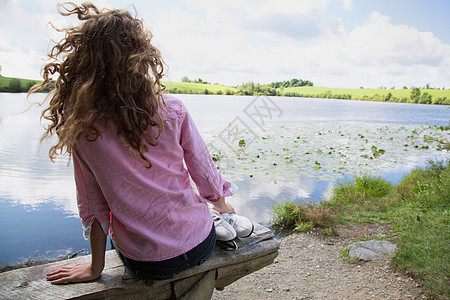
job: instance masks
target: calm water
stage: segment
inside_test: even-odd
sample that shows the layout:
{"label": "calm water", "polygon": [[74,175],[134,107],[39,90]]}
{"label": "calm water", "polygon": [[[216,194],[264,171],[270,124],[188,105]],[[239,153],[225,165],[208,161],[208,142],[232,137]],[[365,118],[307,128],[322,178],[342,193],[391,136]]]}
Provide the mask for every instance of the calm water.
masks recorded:
{"label": "calm water", "polygon": [[[90,248],[88,242],[83,240],[80,222],[77,213],[72,167],[67,159],[61,159],[52,164],[47,157],[49,142],[39,145],[39,139],[43,131],[39,118],[40,108],[33,105],[28,111],[29,103],[23,94],[12,94],[0,93],[0,265],[16,263],[28,258],[40,259],[45,258],[52,258]],[[337,124],[351,124],[356,127],[369,124],[394,125],[433,125],[444,126],[449,124],[450,116],[450,107],[406,104],[317,99],[287,98],[278,97],[262,98],[235,96],[177,95],[186,105],[207,142],[214,144],[214,138],[219,133],[227,132],[228,125],[237,122],[246,129],[259,135],[270,133],[270,126],[295,126],[299,124],[322,124],[333,127]],[[282,182],[268,180],[264,182],[256,181],[249,177],[247,171],[243,171],[241,177],[236,175],[236,170],[233,181],[239,188],[237,194],[229,199],[239,213],[247,216],[256,221],[264,223],[268,222],[271,216],[271,207],[275,204],[290,199],[301,201],[323,199],[336,182],[332,180],[319,180],[313,177],[295,173],[293,179]],[[394,183],[414,165],[400,163],[397,167],[388,171],[385,176]],[[414,161],[415,165],[422,164],[429,155],[423,152]],[[41,101],[44,95],[32,95],[31,102]]]}

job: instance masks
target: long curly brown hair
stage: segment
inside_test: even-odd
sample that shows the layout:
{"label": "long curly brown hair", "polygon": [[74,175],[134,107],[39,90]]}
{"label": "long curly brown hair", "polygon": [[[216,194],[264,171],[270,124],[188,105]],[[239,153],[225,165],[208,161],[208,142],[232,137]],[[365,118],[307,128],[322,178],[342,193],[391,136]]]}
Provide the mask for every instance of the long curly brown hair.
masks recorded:
{"label": "long curly brown hair", "polygon": [[[145,27],[142,21],[133,17],[129,11],[104,9],[101,11],[91,3],[84,3],[80,6],[70,2],[58,5],[58,12],[65,17],[76,14],[82,25],[55,30],[65,33],[65,37],[53,47],[48,55],[51,61],[43,67],[43,83],[32,88],[30,93],[44,87],[52,81],[51,75],[58,73],[54,90],[47,96],[48,106],[42,113],[42,117],[51,122],[43,136],[41,141],[56,133],[59,141],[49,149],[49,156],[53,160],[59,155],[70,154],[77,139],[83,134],[90,141],[96,141],[101,135],[101,130],[95,126],[95,122],[114,122],[117,128],[117,134],[124,145],[136,149],[148,168],[153,165],[144,154],[148,149],[147,145],[155,146],[164,126],[164,121],[160,114],[160,109],[167,109],[162,94],[165,87],[161,82],[165,65],[158,49],[151,44],[152,35]],[[157,133],[150,128],[158,128]],[[63,58],[60,63],[57,58]]]}

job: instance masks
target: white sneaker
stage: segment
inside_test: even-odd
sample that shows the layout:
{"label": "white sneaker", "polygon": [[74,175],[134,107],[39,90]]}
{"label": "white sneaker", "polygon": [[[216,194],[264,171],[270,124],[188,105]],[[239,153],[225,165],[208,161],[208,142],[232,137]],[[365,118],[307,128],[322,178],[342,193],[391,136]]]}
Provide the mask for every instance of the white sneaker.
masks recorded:
{"label": "white sneaker", "polygon": [[234,214],[225,213],[221,214],[222,218],[234,228],[238,237],[243,238],[249,237],[252,233],[254,229],[254,226],[252,222],[247,218],[246,217],[235,214]]}
{"label": "white sneaker", "polygon": [[221,214],[217,211],[213,209],[210,209],[211,214],[213,219],[216,232],[216,239],[219,241],[224,241],[226,242],[231,241],[236,238],[237,234],[234,228],[227,222],[223,219]]}

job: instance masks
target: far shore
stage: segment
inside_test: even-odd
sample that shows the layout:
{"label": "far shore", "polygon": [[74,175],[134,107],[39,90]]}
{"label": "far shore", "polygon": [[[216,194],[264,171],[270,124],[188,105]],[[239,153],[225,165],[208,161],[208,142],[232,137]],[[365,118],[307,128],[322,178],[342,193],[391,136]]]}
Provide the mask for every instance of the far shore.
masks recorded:
{"label": "far shore", "polygon": [[[217,83],[213,84],[202,81],[199,78],[200,82],[171,82],[167,81],[163,82],[166,88],[165,92],[172,94],[195,94],[220,95],[272,96],[333,99],[350,100],[357,100],[383,102],[412,103],[446,105],[450,105],[450,89],[425,87],[421,88],[412,87],[408,88],[405,86],[400,89],[381,87],[376,89],[362,88],[357,89],[345,88],[335,88],[308,86],[285,87],[273,88],[269,85],[250,82],[237,86],[229,86],[221,85]],[[40,80],[26,79],[0,76],[0,93],[24,93],[28,91],[30,87],[41,82]],[[48,92],[53,88],[52,83],[40,92]]]}

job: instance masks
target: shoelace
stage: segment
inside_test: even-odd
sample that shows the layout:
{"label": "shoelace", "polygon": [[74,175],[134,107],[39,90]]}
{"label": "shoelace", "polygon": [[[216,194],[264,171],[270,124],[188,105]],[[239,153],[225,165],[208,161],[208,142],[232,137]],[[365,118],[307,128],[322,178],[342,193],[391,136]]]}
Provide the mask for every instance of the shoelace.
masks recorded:
{"label": "shoelace", "polygon": [[215,224],[219,225],[224,221],[222,217],[219,212],[215,211],[216,210],[211,210],[213,220]]}
{"label": "shoelace", "polygon": [[223,219],[219,216],[213,216],[213,221],[218,224],[219,224],[223,222]]}
{"label": "shoelace", "polygon": [[223,214],[222,217],[223,218],[233,227],[234,227],[236,222],[236,218],[234,217],[230,214]]}

